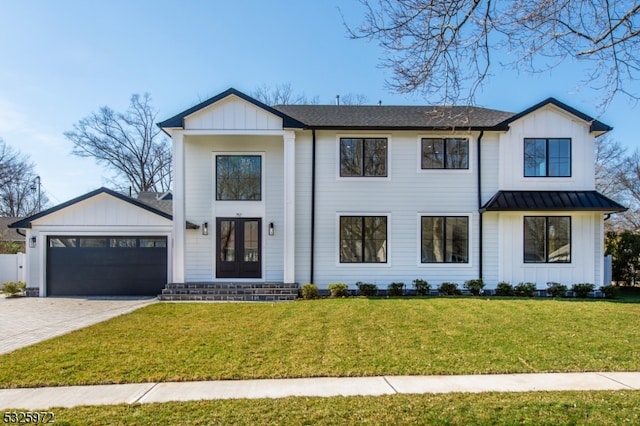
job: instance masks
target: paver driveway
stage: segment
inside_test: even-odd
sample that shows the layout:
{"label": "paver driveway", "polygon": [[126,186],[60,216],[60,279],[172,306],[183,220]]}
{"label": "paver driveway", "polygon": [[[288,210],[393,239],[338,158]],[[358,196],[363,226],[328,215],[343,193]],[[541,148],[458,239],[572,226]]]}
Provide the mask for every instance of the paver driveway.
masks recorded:
{"label": "paver driveway", "polygon": [[41,298],[34,297],[7,298],[0,296],[0,354],[7,353],[17,349],[97,323],[132,311],[157,301],[156,298]]}

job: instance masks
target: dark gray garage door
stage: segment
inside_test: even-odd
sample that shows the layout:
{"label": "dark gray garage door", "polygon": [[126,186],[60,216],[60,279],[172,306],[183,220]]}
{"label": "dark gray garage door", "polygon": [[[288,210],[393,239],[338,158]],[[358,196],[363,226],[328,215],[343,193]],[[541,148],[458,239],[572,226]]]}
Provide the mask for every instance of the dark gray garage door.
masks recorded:
{"label": "dark gray garage door", "polygon": [[126,236],[49,236],[47,243],[47,271],[46,275],[47,295],[54,296],[96,296],[159,295],[167,282],[167,237]]}

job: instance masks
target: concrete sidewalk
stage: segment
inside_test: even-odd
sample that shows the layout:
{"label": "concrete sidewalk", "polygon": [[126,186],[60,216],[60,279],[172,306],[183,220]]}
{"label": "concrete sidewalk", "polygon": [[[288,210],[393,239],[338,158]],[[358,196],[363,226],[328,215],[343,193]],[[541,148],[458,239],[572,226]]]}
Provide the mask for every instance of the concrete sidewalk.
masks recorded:
{"label": "concrete sidewalk", "polygon": [[460,392],[509,392],[554,391],[623,390],[640,390],[640,372],[580,373],[520,374],[448,376],[387,376],[356,378],[315,378],[190,382],[155,383],[15,389],[0,389],[0,410],[12,409],[43,410],[55,407],[72,407],[80,405],[94,405],[147,403],[162,402],[246,398],[278,398],[292,396],[324,397],[339,396],[441,393]]}

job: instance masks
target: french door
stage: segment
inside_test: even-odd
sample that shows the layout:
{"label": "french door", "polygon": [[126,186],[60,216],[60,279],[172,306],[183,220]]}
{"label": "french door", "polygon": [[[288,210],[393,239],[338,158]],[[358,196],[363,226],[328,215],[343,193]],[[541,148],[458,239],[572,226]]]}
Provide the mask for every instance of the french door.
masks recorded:
{"label": "french door", "polygon": [[217,228],[216,267],[216,278],[261,278],[262,274],[261,249],[261,218],[217,218],[216,224]]}

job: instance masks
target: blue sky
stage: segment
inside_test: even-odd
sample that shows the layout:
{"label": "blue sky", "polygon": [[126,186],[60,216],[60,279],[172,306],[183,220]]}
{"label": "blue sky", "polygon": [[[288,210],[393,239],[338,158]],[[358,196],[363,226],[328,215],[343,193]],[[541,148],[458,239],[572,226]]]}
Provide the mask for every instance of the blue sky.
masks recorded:
{"label": "blue sky", "polygon": [[[356,26],[365,14],[357,0],[269,0],[147,1],[113,0],[106,2],[75,0],[4,0],[0,17],[0,136],[7,144],[31,156],[41,177],[43,186],[54,205],[106,185],[111,173],[91,160],[71,156],[71,143],[62,135],[79,120],[105,104],[118,111],[126,109],[131,94],[149,92],[162,120],[231,87],[249,94],[261,85],[291,84],[295,92],[318,98],[321,103],[332,103],[336,94],[364,93],[373,104],[379,100],[386,104],[429,104],[423,97],[389,93],[384,84],[392,75],[379,65],[382,52],[374,42],[348,39],[341,15],[350,23]],[[479,105],[518,113],[550,95],[614,127],[611,137],[634,150],[637,145],[637,133],[634,128],[640,109],[625,98],[616,99],[603,115],[596,107],[602,100],[603,93],[580,86],[579,65],[569,63],[549,73],[532,76],[505,72],[495,75],[475,98]]]}

